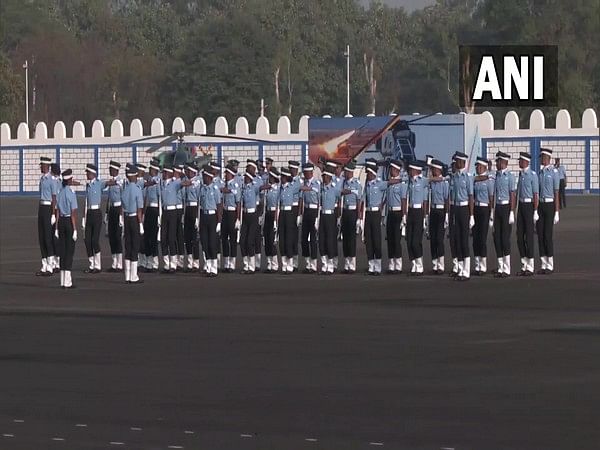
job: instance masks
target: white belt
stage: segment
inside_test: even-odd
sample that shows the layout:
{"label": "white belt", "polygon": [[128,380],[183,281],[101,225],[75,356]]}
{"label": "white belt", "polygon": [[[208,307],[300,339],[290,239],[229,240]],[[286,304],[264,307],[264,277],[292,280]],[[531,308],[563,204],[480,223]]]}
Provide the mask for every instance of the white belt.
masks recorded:
{"label": "white belt", "polygon": [[497,201],[496,204],[499,205],[508,205],[509,203],[509,201],[507,200],[500,200],[502,201]]}
{"label": "white belt", "polygon": [[306,206],[306,208],[311,209],[318,209],[318,204],[309,204],[304,206]]}
{"label": "white belt", "polygon": [[470,203],[467,201],[463,201],[455,203],[455,206],[466,206]]}
{"label": "white belt", "polygon": [[532,199],[531,198],[527,198],[525,199],[521,199],[520,202],[525,203],[531,203],[532,201]]}
{"label": "white belt", "polygon": [[110,205],[110,206],[115,207],[119,207],[121,206],[121,202],[119,201],[117,202],[115,202]]}
{"label": "white belt", "polygon": [[212,215],[216,214],[216,210],[203,210],[202,213],[208,215]]}
{"label": "white belt", "polygon": [[444,209],[445,207],[445,205],[441,204],[434,204],[430,206],[434,209]]}
{"label": "white belt", "polygon": [[198,202],[194,201],[190,202],[187,202],[187,206],[198,206]]}
{"label": "white belt", "polygon": [[171,205],[169,206],[165,206],[164,209],[167,210],[175,210],[176,208],[176,206],[175,205]]}
{"label": "white belt", "polygon": [[183,204],[177,204],[176,207],[176,209],[183,209]]}
{"label": "white belt", "polygon": [[485,207],[489,206],[489,204],[484,202],[475,202],[475,206],[480,206]]}
{"label": "white belt", "polygon": [[224,208],[226,209],[224,210],[229,211],[236,211],[237,209],[238,208],[234,206],[234,207],[229,206]]}
{"label": "white belt", "polygon": [[160,205],[156,202],[150,202],[148,206],[151,207],[157,207]]}
{"label": "white belt", "polygon": [[357,208],[357,206],[355,205],[347,205],[349,206],[345,206],[344,209],[349,210],[356,210]]}
{"label": "white belt", "polygon": [[409,206],[411,207],[409,208],[416,209],[420,209],[422,208],[422,204],[413,204]]}
{"label": "white belt", "polygon": [[137,213],[126,213],[125,215],[128,217],[132,217],[137,216]]}
{"label": "white belt", "polygon": [[51,201],[47,201],[41,200],[40,203],[41,205],[45,205],[46,206],[51,205],[52,202]]}
{"label": "white belt", "polygon": [[281,210],[286,211],[290,211],[292,210],[292,206],[283,206],[282,205]]}
{"label": "white belt", "polygon": [[367,206],[366,211],[369,211],[374,212],[379,211],[380,208],[378,207],[368,207]]}
{"label": "white belt", "polygon": [[299,206],[299,202],[294,202],[293,201],[292,206]]}
{"label": "white belt", "polygon": [[554,198],[542,198],[540,201],[543,203],[549,203],[554,202]]}
{"label": "white belt", "polygon": [[402,211],[402,207],[400,206],[393,206],[395,207],[390,207],[389,210],[392,211]]}
{"label": "white belt", "polygon": [[334,210],[322,210],[322,214],[329,215],[334,213]]}
{"label": "white belt", "polygon": [[72,216],[68,215],[60,215],[60,218],[69,218]]}
{"label": "white belt", "polygon": [[88,208],[88,210],[96,210],[100,209],[100,205],[89,205]]}
{"label": "white belt", "polygon": [[244,208],[244,212],[247,213],[255,213],[256,209],[254,208]]}
{"label": "white belt", "polygon": [[277,207],[270,207],[269,206],[268,211],[276,211],[277,209]]}

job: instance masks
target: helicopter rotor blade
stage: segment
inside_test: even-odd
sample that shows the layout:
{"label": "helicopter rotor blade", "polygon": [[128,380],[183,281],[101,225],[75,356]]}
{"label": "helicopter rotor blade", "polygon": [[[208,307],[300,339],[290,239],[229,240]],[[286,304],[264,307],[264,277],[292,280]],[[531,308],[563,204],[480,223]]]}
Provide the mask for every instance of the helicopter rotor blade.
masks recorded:
{"label": "helicopter rotor blade", "polygon": [[159,135],[144,137],[129,141],[121,143],[120,145],[126,145],[140,143],[149,140],[153,139],[164,138],[171,135],[162,134],[164,135]]}
{"label": "helicopter rotor blade", "polygon": [[229,135],[212,134],[204,133],[189,133],[189,135],[204,137],[210,137],[228,139],[248,141],[251,141],[267,143],[277,143],[274,141],[266,140],[248,137],[241,137]]}
{"label": "helicopter rotor blade", "polygon": [[178,139],[178,135],[174,134],[169,136],[161,141],[155,144],[154,144],[146,150],[146,153],[154,153],[154,152]]}

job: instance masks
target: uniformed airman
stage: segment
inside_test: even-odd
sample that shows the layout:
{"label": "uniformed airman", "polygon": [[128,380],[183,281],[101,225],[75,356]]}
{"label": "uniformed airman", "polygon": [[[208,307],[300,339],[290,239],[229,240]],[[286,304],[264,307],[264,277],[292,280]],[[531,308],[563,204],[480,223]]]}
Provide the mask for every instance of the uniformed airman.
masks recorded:
{"label": "uniformed airman", "polygon": [[261,189],[260,178],[257,178],[253,170],[248,170],[248,166],[256,169],[256,164],[253,160],[252,163],[248,162],[247,170],[244,175],[244,183],[241,188],[241,203],[242,213],[240,239],[240,247],[243,266],[241,274],[254,274],[257,268],[255,256],[256,252],[255,245],[256,241],[255,237],[257,232],[258,223],[258,219],[256,211],[258,199],[260,195]]}
{"label": "uniformed airman", "polygon": [[388,274],[401,274],[403,269],[402,262],[402,245],[401,240],[402,236],[403,216],[403,200],[406,199],[408,184],[401,179],[402,162],[398,160],[391,160],[389,163],[389,173],[390,179],[399,180],[399,183],[388,186],[386,196],[386,207],[387,211],[386,218],[386,231],[388,258]]}
{"label": "uniformed airman", "polygon": [[123,222],[121,194],[124,179],[118,175],[122,164],[112,160],[109,163],[109,170],[110,178],[106,183],[108,194],[108,212],[106,218],[109,242],[111,253],[111,268],[107,271],[112,272],[121,272],[123,269],[123,253],[122,240],[124,220]]}
{"label": "uniformed airman", "polygon": [[358,178],[353,177],[357,166],[351,161],[344,166],[344,175],[341,194],[342,196],[342,218],[341,223],[342,245],[344,260],[344,266],[343,273],[349,274],[356,272],[356,235],[360,233],[362,212],[360,211],[361,201],[363,194],[362,186]]}
{"label": "uniformed airman", "polygon": [[[449,225],[449,183],[442,175],[443,166],[442,162],[436,159],[432,159],[430,163],[430,188],[429,219],[428,223],[429,229],[430,246],[433,269],[433,274],[440,275],[444,273],[445,267],[445,255],[444,234]],[[439,181],[432,181],[435,179],[439,179]]]}
{"label": "uniformed airman", "polygon": [[74,184],[73,174],[71,168],[62,172],[63,187],[58,194],[56,201],[56,219],[57,227],[55,233],[58,239],[59,253],[61,257],[60,264],[60,279],[61,287],[66,289],[73,288],[72,277],[72,269],[75,247],[75,243],[77,239],[77,216],[78,206],[76,197],[72,187]]}
{"label": "uniformed airman", "polygon": [[453,196],[454,208],[453,206],[455,231],[454,234],[459,272],[455,279],[459,281],[466,281],[470,279],[470,256],[469,233],[470,229],[474,226],[474,203],[473,190],[474,178],[472,174],[468,172],[466,165],[468,157],[465,153],[459,152],[455,152],[455,161],[456,171],[453,176]]}
{"label": "uniformed airman", "polygon": [[293,205],[299,197],[301,184],[295,181],[291,169],[283,167],[280,172],[281,176],[279,215],[278,225],[279,233],[279,242],[282,265],[282,272],[285,274],[291,274],[294,270],[294,242],[297,241],[297,226],[301,219],[297,208]]}
{"label": "uniformed airman", "polygon": [[279,265],[277,249],[278,233],[279,206],[280,188],[280,174],[278,170],[271,165],[269,171],[269,178],[266,183],[269,187],[265,194],[265,218],[263,226],[264,242],[266,260],[267,264],[266,269],[266,273],[276,273],[279,269]]}
{"label": "uniformed airman", "polygon": [[304,164],[302,168],[303,172],[303,178],[300,201],[302,218],[302,224],[301,243],[302,255],[305,260],[305,268],[304,273],[317,273],[317,264],[318,244],[317,235],[319,228],[319,212],[321,189],[321,182],[314,177],[314,165],[310,162]]}
{"label": "uniformed airman", "polygon": [[423,255],[423,233],[427,228],[427,222],[426,211],[428,211],[428,192],[429,186],[428,179],[422,175],[425,164],[420,161],[413,161],[409,163],[409,181],[407,189],[406,202],[406,208],[404,208],[403,224],[406,228],[406,235],[408,255],[411,262],[411,270],[409,275],[414,276],[420,276],[424,274]]}
{"label": "uniformed airman", "polygon": [[517,186],[517,193],[518,205],[516,231],[517,237],[517,245],[520,253],[521,261],[521,269],[516,276],[532,276],[534,273],[534,227],[539,217],[538,213],[539,195],[539,183],[537,174],[530,168],[531,155],[526,152],[520,152],[519,159],[519,165],[520,171]]}
{"label": "uniformed airman", "polygon": [[200,191],[199,201],[201,210],[200,227],[200,235],[207,264],[207,268],[206,272],[208,277],[216,277],[218,273],[218,262],[217,255],[219,244],[218,239],[221,229],[221,224],[223,209],[222,196],[221,187],[212,181],[215,177],[209,167],[205,167],[202,172],[203,182]]}
{"label": "uniformed airman", "polygon": [[554,270],[554,265],[553,226],[559,223],[560,197],[560,173],[558,169],[551,164],[552,150],[547,148],[540,148],[540,153],[541,165],[539,177],[539,199],[540,203],[538,209],[539,217],[537,223],[538,246],[541,260],[541,269],[537,272],[540,274],[551,274]]}
{"label": "uniformed airman", "polygon": [[161,186],[160,165],[158,161],[153,159],[149,164],[149,178],[146,183],[145,192],[145,199],[144,226],[145,232],[143,237],[146,266],[145,264],[145,271],[149,273],[157,272],[159,268],[159,250],[158,246],[159,240],[162,210],[160,206],[161,194]]}
{"label": "uniformed airman", "polygon": [[200,262],[200,247],[198,238],[199,226],[199,221],[198,200],[200,188],[202,182],[198,174],[198,169],[193,162],[184,165],[186,179],[190,181],[191,185],[183,188],[185,204],[184,215],[184,225],[185,265],[184,272],[191,272],[199,270]]}
{"label": "uniformed airman", "polygon": [[144,202],[142,188],[138,181],[138,169],[135,165],[126,169],[127,181],[123,184],[122,199],[122,204],[124,219],[124,241],[125,257],[124,265],[125,279],[126,283],[131,283],[135,284],[144,282],[138,277],[138,257],[141,240],[144,233],[143,220],[143,210]]}
{"label": "uniformed airman", "polygon": [[510,156],[503,152],[496,152],[496,171],[494,185],[494,209],[491,213],[491,217],[490,224],[493,228],[493,235],[495,250],[497,258],[497,266],[496,277],[505,278],[510,276],[511,270],[511,261],[510,257],[511,249],[511,230],[515,220],[515,216],[514,211],[516,203],[516,181],[514,176],[507,168]]}
{"label": "uniformed airman", "polygon": [[88,268],[84,270],[84,273],[96,274],[101,272],[101,260],[100,237],[102,222],[101,206],[102,192],[106,187],[106,183],[97,178],[98,169],[96,165],[91,163],[86,165],[85,171],[87,180],[86,186],[84,216],[82,219],[82,228],[84,232],[84,240],[89,263]]}
{"label": "uniformed airman", "polygon": [[53,238],[53,228],[55,227],[56,219],[54,212],[59,191],[57,185],[50,172],[51,158],[47,157],[40,157],[40,170],[42,174],[39,184],[39,188],[40,198],[38,210],[38,231],[39,243],[42,260],[42,266],[40,271],[36,272],[36,276],[49,276],[53,275],[55,252]]}
{"label": "uniformed airman", "polygon": [[475,223],[472,230],[472,241],[475,266],[474,274],[478,276],[484,275],[487,271],[487,239],[492,207],[494,202],[494,182],[489,175],[487,170],[488,166],[488,162],[485,158],[477,157],[476,162],[476,176],[474,179],[474,217]]}
{"label": "uniformed airman", "polygon": [[[338,185],[333,180],[335,174],[332,169],[327,167],[322,174],[323,179],[322,183],[319,201],[320,207],[320,216],[314,226],[318,225],[318,234],[319,250],[321,257],[321,274],[332,275],[337,267],[335,264],[338,253],[337,238],[338,233],[337,228],[337,219],[341,214],[339,208],[340,190]],[[304,219],[303,224],[308,223]]]}
{"label": "uniformed airman", "polygon": [[242,191],[237,174],[237,167],[228,164],[225,169],[225,185],[222,190],[223,196],[223,214],[221,230],[221,241],[223,260],[223,271],[226,273],[233,273],[236,267],[237,247],[241,230],[241,219],[242,215],[241,208],[241,197]]}

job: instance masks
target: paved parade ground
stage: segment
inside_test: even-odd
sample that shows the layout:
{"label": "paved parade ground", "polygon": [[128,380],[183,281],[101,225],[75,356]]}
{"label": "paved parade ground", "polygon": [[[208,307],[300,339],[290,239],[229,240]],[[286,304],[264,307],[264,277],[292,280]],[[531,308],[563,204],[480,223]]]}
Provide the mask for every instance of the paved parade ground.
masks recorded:
{"label": "paved parade ground", "polygon": [[[83,275],[86,262],[82,233],[77,245],[73,277],[77,290],[60,290],[58,274],[49,279],[33,276],[40,269],[35,197],[0,197],[0,449],[238,449],[373,449],[569,450],[598,449],[600,441],[600,292],[599,196],[571,196],[555,233],[555,275],[502,279],[489,276],[460,284],[444,277],[379,276],[254,275],[224,274],[212,280],[193,274],[141,274],[144,285],[126,285],[122,274]],[[107,240],[102,236],[103,264],[110,265]],[[513,248],[513,273],[518,270],[517,246]],[[490,241],[490,267],[496,266]]]}

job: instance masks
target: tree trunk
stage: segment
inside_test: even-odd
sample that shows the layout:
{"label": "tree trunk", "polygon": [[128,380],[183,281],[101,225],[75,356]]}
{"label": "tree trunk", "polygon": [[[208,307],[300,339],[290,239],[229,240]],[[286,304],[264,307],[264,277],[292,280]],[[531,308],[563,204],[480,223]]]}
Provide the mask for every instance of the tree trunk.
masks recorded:
{"label": "tree trunk", "polygon": [[274,72],[274,82],[275,92],[276,102],[277,114],[280,115],[281,113],[280,93],[279,88],[279,80],[280,68],[281,67],[277,66]]}

